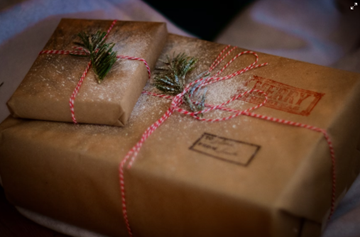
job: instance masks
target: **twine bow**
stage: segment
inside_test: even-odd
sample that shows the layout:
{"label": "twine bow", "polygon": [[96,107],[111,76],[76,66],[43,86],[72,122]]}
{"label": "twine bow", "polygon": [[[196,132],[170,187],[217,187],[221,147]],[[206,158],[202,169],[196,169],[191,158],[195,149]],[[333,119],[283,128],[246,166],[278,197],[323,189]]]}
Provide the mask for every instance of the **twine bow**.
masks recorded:
{"label": "twine bow", "polygon": [[[309,129],[323,134],[328,144],[330,152],[332,166],[331,170],[332,176],[332,183],[331,206],[329,218],[330,219],[334,211],[335,206],[336,190],[335,154],[331,140],[326,130],[309,125],[300,123],[252,113],[251,111],[261,107],[267,102],[268,98],[266,93],[257,89],[251,89],[240,94],[233,96],[230,100],[218,105],[213,105],[205,104],[206,109],[195,112],[190,112],[179,107],[184,103],[183,96],[191,90],[197,90],[211,84],[229,79],[253,69],[267,65],[269,63],[264,63],[257,65],[258,59],[258,55],[252,51],[243,51],[230,60],[226,65],[213,76],[205,78],[201,78],[190,83],[186,86],[182,93],[175,96],[162,95],[146,91],[143,91],[144,94],[155,96],[171,100],[171,105],[164,115],[147,129],[143,134],[141,138],[133,148],[128,152],[119,165],[119,180],[121,192],[123,215],[129,236],[132,237],[133,235],[130,225],[127,212],[125,186],[124,171],[125,166],[130,169],[134,163],[139,152],[146,139],[172,115],[175,111],[187,115],[191,116],[195,119],[206,122],[218,122],[228,120],[243,115],[287,125]],[[254,92],[264,94],[264,101],[261,103],[252,107],[241,111],[228,108],[224,106],[241,97]],[[219,76],[231,63],[243,54],[251,54],[255,56],[255,62],[248,66],[240,70],[226,76],[220,77]],[[233,113],[233,114],[227,117],[212,119],[203,118],[197,115],[209,112],[216,109],[219,109],[225,111]],[[237,47],[234,47],[224,54],[225,51],[229,49],[230,45],[227,45],[220,53],[210,67],[208,71],[210,73]]]}
{"label": "twine bow", "polygon": [[[90,61],[89,61],[86,68],[85,69],[73,92],[70,97],[69,102],[70,110],[72,118],[73,123],[77,125],[77,121],[75,115],[75,110],[74,106],[76,97],[91,66],[92,62]],[[72,47],[76,50],[75,51],[63,50],[44,50],[39,53],[39,55],[46,54],[75,55],[90,55],[89,51],[81,47]],[[137,57],[134,57],[122,55],[117,55],[116,58],[119,59],[119,58],[131,60],[135,60],[142,61],[146,67],[148,72],[149,79],[151,78],[151,74],[149,65],[148,64],[145,59]],[[114,20],[101,41],[102,42],[105,40],[114,26],[118,20]]]}

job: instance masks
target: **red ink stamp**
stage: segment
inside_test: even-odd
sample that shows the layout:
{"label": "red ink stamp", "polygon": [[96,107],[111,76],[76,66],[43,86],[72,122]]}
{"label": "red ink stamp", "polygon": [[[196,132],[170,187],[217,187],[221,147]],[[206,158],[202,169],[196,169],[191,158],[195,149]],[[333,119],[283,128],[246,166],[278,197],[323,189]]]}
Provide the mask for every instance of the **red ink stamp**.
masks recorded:
{"label": "red ink stamp", "polygon": [[[325,94],[295,87],[282,83],[269,79],[257,76],[253,76],[253,78],[245,82],[244,84],[247,88],[251,88],[260,90],[264,92],[268,95],[268,102],[263,106],[286,112],[304,116],[308,116],[313,109],[319,101]],[[260,93],[253,92],[255,93],[248,94],[238,99],[251,103],[258,104],[264,101],[264,96]],[[241,93],[247,90],[245,89],[239,89],[240,94]]]}

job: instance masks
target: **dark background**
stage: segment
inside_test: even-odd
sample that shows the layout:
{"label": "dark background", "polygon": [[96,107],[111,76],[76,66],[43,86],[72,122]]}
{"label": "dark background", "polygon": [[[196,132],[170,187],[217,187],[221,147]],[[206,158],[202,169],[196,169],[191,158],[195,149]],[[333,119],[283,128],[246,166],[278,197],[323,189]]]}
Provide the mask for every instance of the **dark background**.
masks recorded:
{"label": "dark background", "polygon": [[185,0],[143,0],[148,4],[161,13],[171,21],[184,30],[202,39],[212,41],[235,16],[254,0],[231,0],[209,1]]}

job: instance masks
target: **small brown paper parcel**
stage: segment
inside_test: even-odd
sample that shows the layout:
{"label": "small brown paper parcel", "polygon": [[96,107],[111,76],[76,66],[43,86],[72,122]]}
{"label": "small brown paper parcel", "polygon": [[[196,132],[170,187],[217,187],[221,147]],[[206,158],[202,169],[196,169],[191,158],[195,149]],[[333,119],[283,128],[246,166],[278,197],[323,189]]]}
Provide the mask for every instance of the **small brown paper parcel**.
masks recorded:
{"label": "small brown paper parcel", "polygon": [[[8,107],[14,117],[53,121],[72,122],[69,104],[70,98],[91,58],[67,55],[49,54],[43,54],[38,57],[17,89],[8,102]],[[80,123],[100,124],[118,126],[122,126],[127,122],[131,112],[148,78],[148,70],[142,61],[123,59],[118,59],[100,84],[97,83],[96,75],[91,67],[75,99],[74,106],[76,120]],[[105,40],[105,43],[115,43],[113,50],[119,55],[144,58],[152,70],[165,44],[167,35],[166,23],[156,22],[143,22],[117,21]],[[43,50],[73,50],[74,42],[80,42],[79,33],[84,32],[91,35],[99,31],[106,32],[112,24],[112,20],[94,20],[62,19]]]}
{"label": "small brown paper parcel", "polygon": [[[332,191],[332,168],[329,147],[323,134],[304,128],[290,126],[243,115],[230,120],[214,123],[201,122],[175,111],[144,143],[132,167],[125,169],[125,187],[128,218],[135,237],[155,236],[159,237],[202,236],[212,237],[225,236],[260,236],[264,237],[319,236],[329,215]],[[1,124],[0,161],[0,172],[7,198],[14,204],[56,219],[111,236],[128,236],[123,216],[119,180],[119,164],[126,154],[139,140],[144,131],[161,117],[170,106],[171,100],[143,94],[139,97],[127,125],[123,127],[114,127],[82,124],[78,126],[68,123],[25,120],[9,118]],[[268,104],[253,112],[259,114],[311,125],[324,129],[328,132],[334,146],[336,161],[336,203],[341,199],[359,173],[360,167],[359,142],[359,128],[360,74],[310,64],[280,57],[259,53],[259,63],[269,62],[267,66],[251,70],[229,80],[208,86],[206,103],[215,105],[226,101],[232,96],[242,91],[256,87],[269,95]],[[199,59],[198,66],[188,75],[191,79],[208,68],[225,45],[170,34],[167,43],[160,58],[182,52]],[[248,97],[240,98],[227,106],[241,111],[257,104],[257,93],[252,93]],[[222,74],[229,74],[254,62],[254,55],[245,54],[233,62]],[[229,116],[229,112],[217,110],[203,115],[206,119]],[[237,48],[215,71],[219,69],[236,54],[243,50]],[[144,89],[159,93],[150,83]]]}

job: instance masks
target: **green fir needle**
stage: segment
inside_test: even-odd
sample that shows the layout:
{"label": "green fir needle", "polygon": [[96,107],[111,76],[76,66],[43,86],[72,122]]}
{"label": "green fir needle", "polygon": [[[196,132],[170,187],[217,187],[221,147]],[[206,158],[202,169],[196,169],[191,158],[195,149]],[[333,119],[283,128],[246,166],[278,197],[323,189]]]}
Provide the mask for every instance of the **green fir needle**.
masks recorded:
{"label": "green fir needle", "polygon": [[[88,50],[92,65],[97,76],[97,82],[100,84],[112,67],[117,60],[115,51],[113,51],[114,43],[104,43],[104,38],[107,32],[101,32],[99,31],[94,34],[88,35],[83,32],[79,33],[78,35],[82,42],[75,42],[75,44],[83,48]],[[78,55],[72,54],[74,56],[82,56]]]}
{"label": "green fir needle", "polygon": [[[188,73],[194,69],[198,59],[185,55],[185,53],[181,53],[176,55],[174,54],[171,58],[167,55],[165,60],[158,60],[165,65],[156,68],[157,70],[155,73],[154,81],[153,85],[164,94],[172,95],[176,95],[182,92],[186,86],[187,82],[186,77]],[[200,102],[194,102],[191,98],[194,94],[189,92],[184,95],[184,103],[189,107],[190,111],[195,112],[200,111],[204,109],[206,90],[201,97]],[[208,76],[207,74],[203,73],[196,78],[204,77]],[[194,89],[199,85],[197,84],[189,91],[193,91],[200,92]],[[203,116],[200,113],[199,116]]]}

